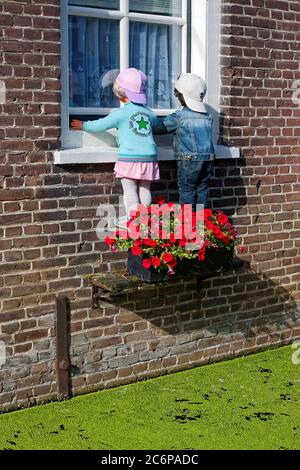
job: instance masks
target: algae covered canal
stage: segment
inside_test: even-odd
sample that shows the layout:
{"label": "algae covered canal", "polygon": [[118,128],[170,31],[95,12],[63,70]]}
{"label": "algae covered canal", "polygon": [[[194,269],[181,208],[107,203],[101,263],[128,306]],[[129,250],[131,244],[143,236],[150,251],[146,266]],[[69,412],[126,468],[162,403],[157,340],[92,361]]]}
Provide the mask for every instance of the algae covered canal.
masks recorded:
{"label": "algae covered canal", "polygon": [[284,449],[300,449],[300,369],[295,352],[292,346],[288,346],[221,363],[209,365],[159,378],[75,398],[64,403],[55,403],[0,415],[0,449],[65,450],[93,449],[102,450],[168,450],[259,449],[279,450]]}

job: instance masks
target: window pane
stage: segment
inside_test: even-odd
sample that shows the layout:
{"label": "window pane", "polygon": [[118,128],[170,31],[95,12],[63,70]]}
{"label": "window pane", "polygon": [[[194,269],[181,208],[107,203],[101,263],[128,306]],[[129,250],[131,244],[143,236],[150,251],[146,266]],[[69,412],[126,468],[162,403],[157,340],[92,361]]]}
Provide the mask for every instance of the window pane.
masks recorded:
{"label": "window pane", "polygon": [[69,16],[69,62],[70,84],[70,107],[119,107],[118,101],[112,92],[112,84],[119,71],[119,22],[114,20],[104,20],[100,19],[74,16]]}
{"label": "window pane", "polygon": [[131,12],[140,12],[144,13],[164,15],[171,16],[182,16],[182,0],[142,0],[144,1],[138,0],[129,0],[129,7]]}
{"label": "window pane", "polygon": [[104,9],[111,9],[116,10],[114,9],[119,9],[119,0],[69,0],[68,3],[70,5],[83,6],[88,7],[92,7]]}
{"label": "window pane", "polygon": [[168,25],[137,22],[131,22],[130,27],[130,66],[142,70],[148,77],[149,82],[148,87],[148,106],[159,109],[170,109],[178,107],[178,103],[173,94],[174,82],[181,73],[181,27]]}

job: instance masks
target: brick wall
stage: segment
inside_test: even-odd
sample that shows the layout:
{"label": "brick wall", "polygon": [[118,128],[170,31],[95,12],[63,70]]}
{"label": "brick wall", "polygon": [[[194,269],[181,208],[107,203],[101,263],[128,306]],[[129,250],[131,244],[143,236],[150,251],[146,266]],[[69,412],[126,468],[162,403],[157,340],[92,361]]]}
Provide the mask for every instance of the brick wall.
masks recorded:
{"label": "brick wall", "polygon": [[[0,339],[6,342],[7,362],[0,370],[0,407],[13,407],[57,397],[54,366],[55,300],[57,294],[64,293],[69,297],[71,310],[71,349],[73,394],[115,385],[252,351],[275,344],[282,344],[300,336],[299,320],[300,242],[299,202],[300,198],[300,110],[291,100],[292,81],[299,78],[299,39],[300,5],[297,1],[253,0],[222,1],[222,126],[224,143],[241,147],[243,156],[239,161],[223,160],[217,162],[210,194],[213,207],[225,209],[232,216],[247,246],[246,259],[251,261],[251,268],[208,280],[198,287],[192,279],[178,285],[153,288],[133,296],[120,298],[115,304],[100,303],[98,310],[91,310],[91,291],[83,276],[97,270],[124,269],[124,255],[110,254],[95,235],[97,205],[115,201],[121,189],[113,180],[112,165],[54,167],[52,151],[59,147],[60,123],[60,67],[59,0],[5,1],[0,4],[0,44],[1,50],[0,75],[7,88],[7,102],[1,106],[0,125],[0,303]],[[174,164],[162,164],[162,181],[155,188],[176,197],[176,178]]]}

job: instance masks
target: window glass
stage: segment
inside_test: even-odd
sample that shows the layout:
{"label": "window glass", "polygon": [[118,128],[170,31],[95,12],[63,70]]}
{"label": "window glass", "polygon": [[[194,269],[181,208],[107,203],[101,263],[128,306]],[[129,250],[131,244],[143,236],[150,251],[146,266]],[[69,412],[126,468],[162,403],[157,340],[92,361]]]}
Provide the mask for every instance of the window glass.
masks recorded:
{"label": "window glass", "polygon": [[119,9],[119,0],[70,0],[68,1],[69,5],[83,6],[86,7],[92,7],[104,9]]}
{"label": "window glass", "polygon": [[134,67],[143,71],[148,77],[148,106],[159,109],[170,109],[178,107],[178,103],[173,94],[174,82],[181,73],[181,27],[177,26],[139,22],[131,22],[130,27],[130,67]]}
{"label": "window glass", "polygon": [[142,0],[144,1],[138,0],[129,0],[129,8],[131,12],[139,12],[144,13],[164,15],[171,16],[182,16],[182,0]]}
{"label": "window glass", "polygon": [[70,107],[98,107],[107,108],[119,106],[119,102],[112,92],[112,84],[119,71],[119,22],[115,20],[100,19],[76,16],[69,16],[69,79],[70,87],[69,91],[70,101]]}

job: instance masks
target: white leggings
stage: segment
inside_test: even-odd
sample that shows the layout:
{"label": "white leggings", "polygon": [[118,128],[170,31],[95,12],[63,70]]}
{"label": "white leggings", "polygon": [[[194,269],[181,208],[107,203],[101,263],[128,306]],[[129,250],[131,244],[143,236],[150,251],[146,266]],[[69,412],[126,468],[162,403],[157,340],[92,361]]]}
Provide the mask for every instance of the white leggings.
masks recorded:
{"label": "white leggings", "polygon": [[121,181],[123,189],[124,195],[124,203],[127,215],[130,216],[130,212],[136,210],[140,203],[148,207],[151,203],[151,193],[150,189],[151,185],[151,181],[143,180],[136,180],[132,179],[122,178]]}

